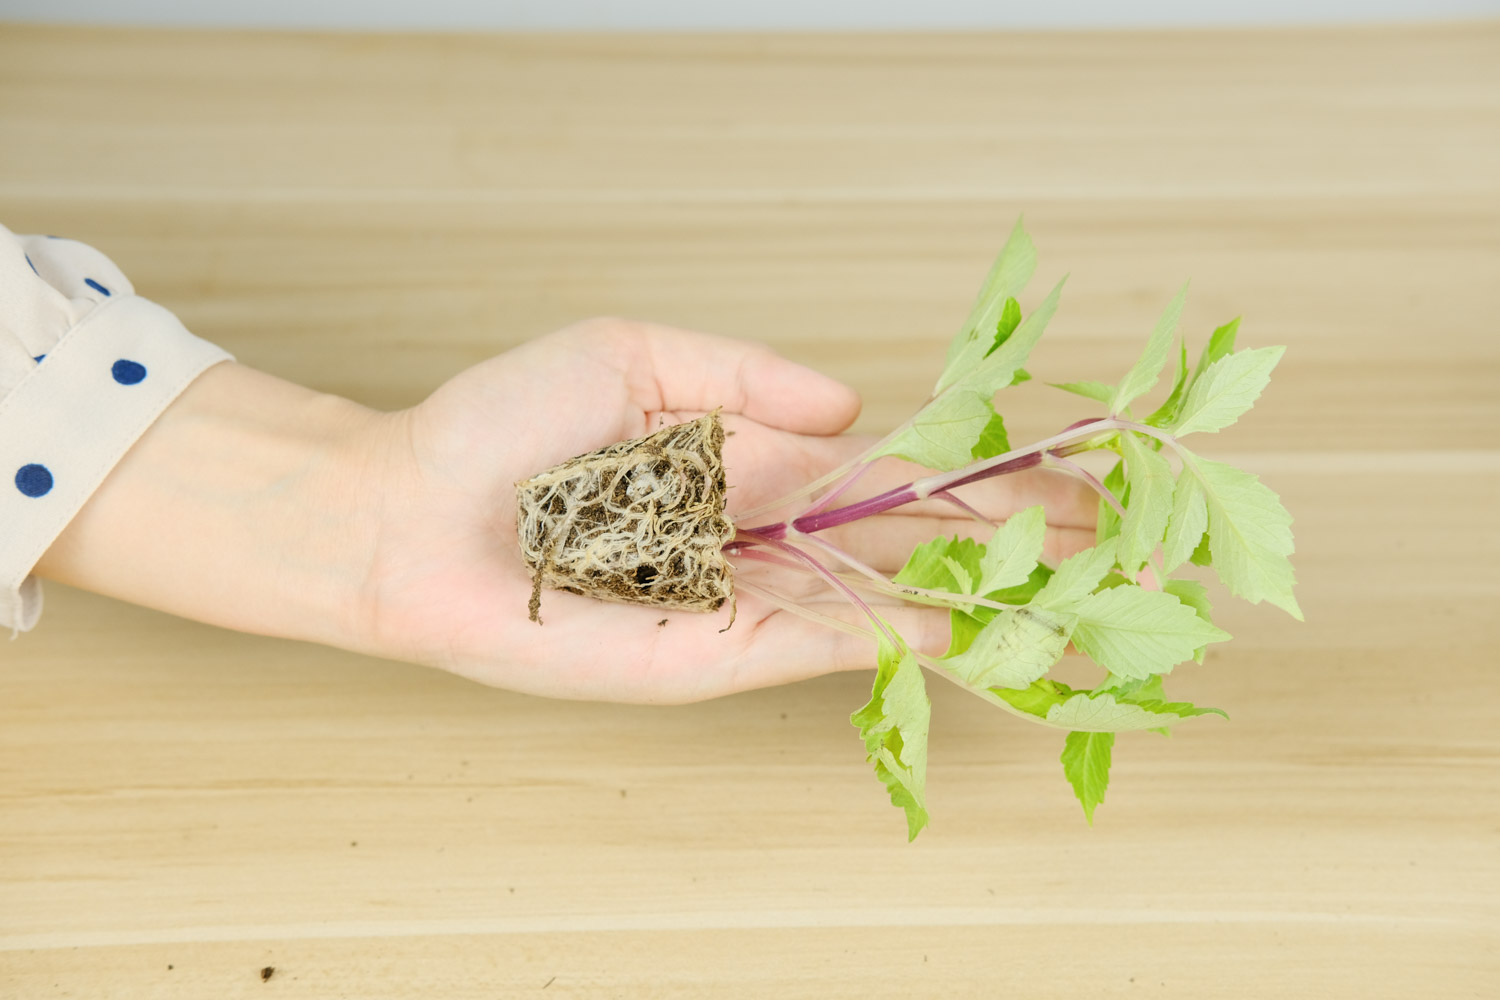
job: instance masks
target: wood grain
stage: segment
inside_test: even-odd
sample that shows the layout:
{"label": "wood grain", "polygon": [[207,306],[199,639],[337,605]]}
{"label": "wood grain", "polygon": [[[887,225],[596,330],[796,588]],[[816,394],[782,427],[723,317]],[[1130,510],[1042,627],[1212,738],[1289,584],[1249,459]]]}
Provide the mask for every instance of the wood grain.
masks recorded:
{"label": "wood grain", "polygon": [[[1193,278],[1190,336],[1243,313],[1242,341],[1290,345],[1276,381],[1253,417],[1207,449],[1262,473],[1296,514],[1303,626],[1268,608],[1222,605],[1235,644],[1177,680],[1182,695],[1228,708],[1235,721],[1121,740],[1109,800],[1088,829],[1060,776],[1057,741],[936,684],[929,785],[934,824],[914,846],[868,773],[847,720],[869,681],[850,674],[673,710],[550,702],[494,691],[424,669],[216,630],[53,586],[42,626],[0,650],[0,996],[357,996],[884,997],[1476,997],[1493,995],[1500,951],[1500,741],[1495,737],[1500,383],[1500,25],[1397,30],[952,36],[474,37],[128,31],[0,26],[0,217],[14,230],[64,233],[95,244],[192,328],[256,366],[382,407],[408,406],[465,365],[586,314],[627,313],[765,341],[860,388],[868,431],[904,417],[1013,217],[1023,210],[1042,251],[1041,281],[1072,273],[1063,306],[1032,366],[1040,380],[1116,376],[1180,281]],[[1041,435],[1079,415],[1076,403],[1033,383],[1006,407],[1015,434]]]}

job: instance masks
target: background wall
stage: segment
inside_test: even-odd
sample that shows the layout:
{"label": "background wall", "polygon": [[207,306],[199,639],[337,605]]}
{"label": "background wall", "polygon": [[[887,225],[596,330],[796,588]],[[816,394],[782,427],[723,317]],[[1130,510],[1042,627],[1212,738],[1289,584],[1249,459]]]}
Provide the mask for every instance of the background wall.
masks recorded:
{"label": "background wall", "polygon": [[134,24],[393,29],[751,29],[828,29],[1079,28],[1299,24],[1475,18],[1500,15],[1500,0],[1232,0],[1207,4],[1194,0],[1055,0],[1049,3],[983,0],[764,0],[753,3],[704,2],[697,0],[424,0],[260,0],[254,3],[189,0],[0,0],[0,20]]}

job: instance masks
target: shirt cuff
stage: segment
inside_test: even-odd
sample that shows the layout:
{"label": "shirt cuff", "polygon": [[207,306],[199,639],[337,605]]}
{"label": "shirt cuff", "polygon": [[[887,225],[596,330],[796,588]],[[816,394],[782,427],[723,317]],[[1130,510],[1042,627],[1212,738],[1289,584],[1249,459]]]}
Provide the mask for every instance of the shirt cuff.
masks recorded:
{"label": "shirt cuff", "polygon": [[148,300],[128,294],[100,304],[62,338],[0,404],[0,626],[23,632],[35,625],[43,604],[40,585],[30,574],[34,566],[124,455],[168,406],[202,372],[218,362],[234,359],[228,352],[191,334],[171,312]]}

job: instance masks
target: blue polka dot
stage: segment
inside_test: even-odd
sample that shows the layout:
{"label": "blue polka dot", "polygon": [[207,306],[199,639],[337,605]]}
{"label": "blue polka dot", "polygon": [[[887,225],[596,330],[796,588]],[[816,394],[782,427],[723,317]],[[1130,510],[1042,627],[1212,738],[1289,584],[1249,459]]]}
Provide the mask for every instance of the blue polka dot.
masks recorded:
{"label": "blue polka dot", "polygon": [[30,260],[29,255],[24,255],[27,262],[35,274],[36,273],[39,277],[39,273],[35,267],[34,263]]}
{"label": "blue polka dot", "polygon": [[111,292],[101,284],[91,278],[84,278],[85,284],[106,296],[110,296]]}
{"label": "blue polka dot", "polygon": [[147,369],[139,363],[131,360],[120,359],[113,363],[111,372],[115,381],[124,385],[133,385],[139,383],[146,377]]}
{"label": "blue polka dot", "polygon": [[34,361],[39,363],[47,356],[43,353],[42,355],[34,356]]}
{"label": "blue polka dot", "polygon": [[15,476],[15,483],[20,492],[29,497],[39,497],[49,492],[54,484],[52,474],[45,466],[33,463],[20,467]]}

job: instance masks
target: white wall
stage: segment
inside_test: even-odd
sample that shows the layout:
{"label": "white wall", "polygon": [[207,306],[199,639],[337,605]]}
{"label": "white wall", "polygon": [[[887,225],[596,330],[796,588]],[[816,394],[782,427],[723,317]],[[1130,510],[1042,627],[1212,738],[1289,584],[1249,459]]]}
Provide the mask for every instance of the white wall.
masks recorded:
{"label": "white wall", "polygon": [[627,30],[1059,28],[1305,24],[1500,17],[1500,0],[731,0],[351,0],[0,0],[0,20],[129,24],[375,29],[496,29]]}

